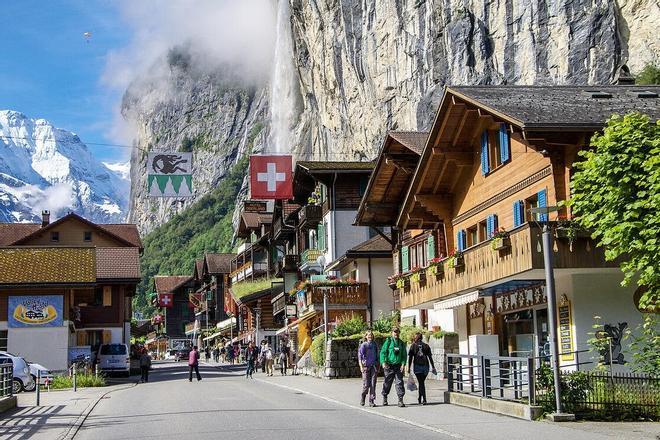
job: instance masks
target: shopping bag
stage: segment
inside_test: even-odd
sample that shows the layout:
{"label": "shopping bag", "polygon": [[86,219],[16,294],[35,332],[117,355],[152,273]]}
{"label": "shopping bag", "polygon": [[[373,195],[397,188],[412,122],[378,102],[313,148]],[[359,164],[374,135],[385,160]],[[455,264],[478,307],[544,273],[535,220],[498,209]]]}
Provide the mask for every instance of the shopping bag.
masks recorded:
{"label": "shopping bag", "polygon": [[416,382],[414,376],[409,374],[408,376],[407,383],[407,388],[409,391],[413,391],[417,390],[417,387]]}

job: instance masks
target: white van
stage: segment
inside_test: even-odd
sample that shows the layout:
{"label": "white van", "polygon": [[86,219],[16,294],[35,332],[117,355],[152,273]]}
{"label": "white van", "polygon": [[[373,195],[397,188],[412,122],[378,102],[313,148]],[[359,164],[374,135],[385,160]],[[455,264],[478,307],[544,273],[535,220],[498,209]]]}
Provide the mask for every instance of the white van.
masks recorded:
{"label": "white van", "polygon": [[106,372],[118,372],[122,373],[128,377],[130,374],[130,358],[127,344],[115,343],[113,344],[102,344],[99,349],[98,356],[99,370]]}

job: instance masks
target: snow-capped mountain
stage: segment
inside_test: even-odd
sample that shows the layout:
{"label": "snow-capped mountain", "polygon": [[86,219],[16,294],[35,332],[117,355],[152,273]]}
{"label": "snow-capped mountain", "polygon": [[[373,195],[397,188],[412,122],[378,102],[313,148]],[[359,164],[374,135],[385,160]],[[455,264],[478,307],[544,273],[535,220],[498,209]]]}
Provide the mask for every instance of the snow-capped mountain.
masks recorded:
{"label": "snow-capped mountain", "polygon": [[106,223],[125,221],[128,204],[130,182],[126,174],[126,164],[120,163],[106,165],[95,159],[84,143],[74,133],[54,127],[51,123],[43,119],[32,119],[17,111],[0,110],[0,222],[27,222],[40,221],[40,212],[45,209],[50,210],[54,217],[58,217],[71,210],[92,221]]}

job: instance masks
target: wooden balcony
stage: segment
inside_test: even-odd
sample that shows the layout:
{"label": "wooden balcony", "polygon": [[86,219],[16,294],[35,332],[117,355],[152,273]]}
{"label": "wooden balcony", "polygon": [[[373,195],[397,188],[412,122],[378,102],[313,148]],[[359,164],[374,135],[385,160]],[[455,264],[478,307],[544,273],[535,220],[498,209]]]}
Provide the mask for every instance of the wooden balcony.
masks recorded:
{"label": "wooden balcony", "polygon": [[318,262],[318,258],[324,254],[323,251],[313,248],[304,250],[301,254],[300,257],[299,267],[301,271],[306,272],[314,272],[321,273],[322,269]]}
{"label": "wooden balcony", "polygon": [[233,284],[244,280],[249,279],[260,276],[266,273],[268,269],[268,263],[261,263],[253,262],[249,261],[234,271],[230,273],[230,277]]}
{"label": "wooden balcony", "polygon": [[280,217],[274,220],[274,222],[272,227],[273,231],[273,241],[277,244],[282,244],[284,243],[293,237],[294,229],[285,225],[283,219]]}
{"label": "wooden balcony", "polygon": [[[469,248],[463,252],[463,266],[458,268],[449,268],[446,259],[443,263],[444,272],[442,276],[426,276],[426,281],[419,283],[411,281],[409,288],[399,290],[401,308],[417,307],[425,303],[429,305],[447,296],[479,289],[512,279],[544,279],[544,264],[541,243],[541,229],[537,226],[528,223],[510,232],[510,247],[502,250],[492,250],[490,239]],[[603,248],[597,248],[592,241],[586,238],[579,238],[574,242],[572,252],[567,239],[555,239],[553,247],[553,263],[555,270],[570,269],[594,269],[612,267],[618,267],[618,262],[605,262]]]}
{"label": "wooden balcony", "polygon": [[307,286],[305,294],[305,307],[303,312],[307,311],[313,308],[315,310],[323,310],[323,301],[324,293],[328,295],[328,308],[333,309],[365,309],[368,304],[368,283],[358,283],[354,285],[334,286]]}
{"label": "wooden balcony", "polygon": [[301,208],[298,212],[298,224],[300,228],[304,229],[308,229],[315,228],[322,219],[322,206],[318,205],[306,205]]}

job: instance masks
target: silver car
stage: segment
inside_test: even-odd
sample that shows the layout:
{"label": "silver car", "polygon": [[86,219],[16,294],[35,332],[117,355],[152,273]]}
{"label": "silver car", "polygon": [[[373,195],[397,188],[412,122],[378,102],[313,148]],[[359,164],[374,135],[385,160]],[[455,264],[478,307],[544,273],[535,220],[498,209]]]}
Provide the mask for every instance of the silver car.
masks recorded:
{"label": "silver car", "polygon": [[53,379],[53,375],[52,372],[43,366],[37,363],[28,362],[29,370],[33,380],[33,387],[24,386],[25,391],[33,391],[36,387],[36,385],[38,374],[40,378],[39,385],[46,385],[52,383]]}
{"label": "silver car", "polygon": [[35,385],[31,375],[29,367],[26,361],[22,358],[7,352],[0,351],[0,364],[12,363],[13,367],[13,372],[12,393],[17,394],[26,389],[34,389]]}

